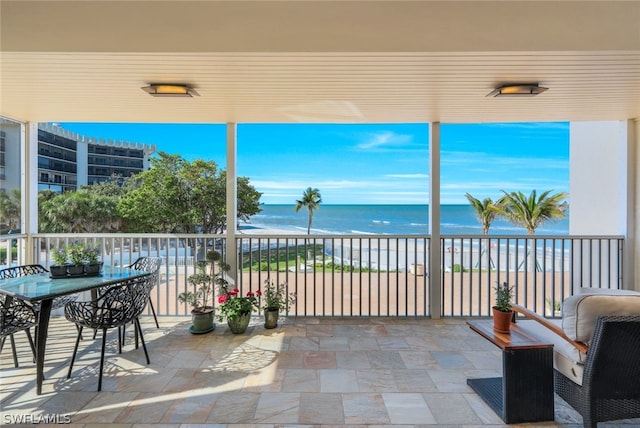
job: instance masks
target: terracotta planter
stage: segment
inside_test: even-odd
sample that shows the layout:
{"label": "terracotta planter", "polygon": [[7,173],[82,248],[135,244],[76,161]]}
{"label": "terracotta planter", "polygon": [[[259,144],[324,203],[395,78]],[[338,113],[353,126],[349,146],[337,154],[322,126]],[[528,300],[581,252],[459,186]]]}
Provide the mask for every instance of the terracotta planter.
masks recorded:
{"label": "terracotta planter", "polygon": [[247,314],[242,314],[236,317],[227,318],[227,323],[230,330],[233,334],[241,334],[245,332],[247,328],[250,321],[251,313],[245,313]]}
{"label": "terracotta planter", "polygon": [[272,329],[277,327],[277,324],[279,316],[279,310],[277,309],[273,310],[265,309],[264,312],[265,321],[264,324],[265,329]]}
{"label": "terracotta planter", "polygon": [[512,319],[513,315],[513,311],[505,312],[498,310],[495,306],[491,309],[493,310],[494,330],[499,333],[509,333]]}

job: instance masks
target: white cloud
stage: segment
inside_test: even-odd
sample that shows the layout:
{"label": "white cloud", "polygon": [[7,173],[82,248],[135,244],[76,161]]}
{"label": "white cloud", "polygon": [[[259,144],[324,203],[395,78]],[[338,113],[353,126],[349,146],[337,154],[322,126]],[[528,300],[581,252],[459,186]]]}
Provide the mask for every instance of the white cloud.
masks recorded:
{"label": "white cloud", "polygon": [[365,150],[378,149],[401,148],[412,142],[414,136],[406,134],[399,134],[389,131],[372,134],[367,134],[365,137],[365,141],[360,142],[356,147]]}

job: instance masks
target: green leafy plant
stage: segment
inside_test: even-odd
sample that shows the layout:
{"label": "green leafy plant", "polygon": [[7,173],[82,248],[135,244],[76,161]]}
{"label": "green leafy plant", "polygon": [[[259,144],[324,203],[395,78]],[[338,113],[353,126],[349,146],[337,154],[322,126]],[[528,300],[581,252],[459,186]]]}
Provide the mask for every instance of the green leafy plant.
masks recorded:
{"label": "green leafy plant", "polygon": [[236,287],[231,290],[225,289],[225,292],[218,297],[219,309],[218,317],[221,322],[225,319],[234,318],[244,314],[248,314],[259,308],[258,299],[262,294],[259,290],[255,293],[250,291],[243,297],[239,295],[240,291]]}
{"label": "green leafy plant", "polygon": [[65,247],[61,247],[56,249],[51,253],[51,258],[55,266],[56,265],[61,266],[66,264],[68,258],[67,251]]}
{"label": "green leafy plant", "polygon": [[513,287],[510,287],[505,281],[503,284],[497,283],[495,288],[496,294],[496,302],[494,306],[497,309],[503,312],[511,312],[511,303],[513,296]]}
{"label": "green leafy plant", "polygon": [[85,260],[85,249],[83,244],[75,243],[68,246],[66,250],[71,264],[76,265],[84,264]]}
{"label": "green leafy plant", "polygon": [[[196,265],[197,272],[189,276],[187,280],[192,287],[192,290],[180,293],[177,298],[181,303],[186,303],[192,306],[192,312],[199,312],[201,313],[213,311],[213,301],[215,285],[225,286],[227,282],[223,275],[228,271],[229,266],[221,261],[221,256],[219,252],[215,251],[211,251],[207,253],[206,260],[199,261]],[[216,262],[219,266],[219,271],[215,273],[215,266]]]}
{"label": "green leafy plant", "polygon": [[548,307],[552,314],[561,311],[561,307],[562,303],[558,298],[558,300],[547,297],[545,300]]}
{"label": "green leafy plant", "polygon": [[84,259],[87,263],[92,264],[98,264],[99,262],[99,253],[100,255],[99,247],[90,244],[86,244],[84,248]]}
{"label": "green leafy plant", "polygon": [[269,279],[266,279],[264,289],[261,294],[264,298],[264,302],[263,309],[268,310],[286,310],[291,305],[295,304],[296,296],[294,292],[287,293],[287,286],[285,282],[278,285]]}

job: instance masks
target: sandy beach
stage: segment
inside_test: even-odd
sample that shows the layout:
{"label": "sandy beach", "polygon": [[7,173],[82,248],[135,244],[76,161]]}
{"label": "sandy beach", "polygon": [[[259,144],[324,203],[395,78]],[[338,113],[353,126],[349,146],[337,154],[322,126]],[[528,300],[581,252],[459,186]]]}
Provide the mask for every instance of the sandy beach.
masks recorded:
{"label": "sandy beach", "polygon": [[[291,230],[253,227],[239,231],[238,235],[243,241],[243,250],[267,256],[296,246],[322,244],[326,251],[277,270],[242,271],[236,285],[244,292],[259,289],[267,278],[280,283],[286,283],[290,291],[296,293],[298,303],[290,310],[290,315],[307,316],[429,316],[429,289],[434,282],[428,271],[428,237],[415,237],[402,239],[374,237],[355,235],[326,238],[317,235],[305,236]],[[525,259],[526,253],[522,252],[519,259],[506,248],[494,250],[491,259],[470,246],[458,245],[459,250],[442,250],[443,265],[442,280],[442,307],[444,316],[490,316],[493,302],[493,288],[497,282],[507,282],[515,287],[516,302],[548,315],[553,314],[550,299],[561,301],[571,293],[568,261],[557,255],[553,260],[550,254],[538,257],[537,265],[546,269],[523,270],[534,262]],[[174,270],[168,275],[161,275],[161,284],[153,294],[156,310],[164,314],[187,314],[189,309],[177,303],[175,296],[187,288],[186,278],[190,269],[186,266]],[[352,271],[337,269],[335,265],[350,266]],[[497,261],[501,263],[499,269],[487,269],[488,265],[494,267]]]}

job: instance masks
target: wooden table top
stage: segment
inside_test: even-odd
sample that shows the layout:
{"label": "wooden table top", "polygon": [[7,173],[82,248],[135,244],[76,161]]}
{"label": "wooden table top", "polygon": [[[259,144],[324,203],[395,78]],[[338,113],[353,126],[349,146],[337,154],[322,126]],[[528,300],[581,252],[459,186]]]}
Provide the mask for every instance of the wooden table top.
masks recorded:
{"label": "wooden table top", "polygon": [[470,328],[503,350],[508,349],[535,349],[553,347],[553,344],[544,342],[529,333],[522,330],[517,326],[517,323],[512,323],[510,333],[500,333],[493,330],[493,319],[488,320],[478,320],[466,321]]}

